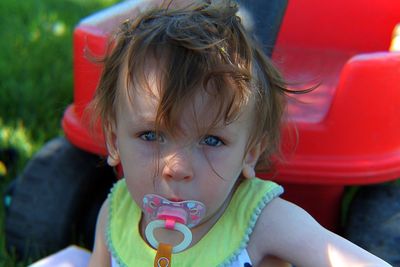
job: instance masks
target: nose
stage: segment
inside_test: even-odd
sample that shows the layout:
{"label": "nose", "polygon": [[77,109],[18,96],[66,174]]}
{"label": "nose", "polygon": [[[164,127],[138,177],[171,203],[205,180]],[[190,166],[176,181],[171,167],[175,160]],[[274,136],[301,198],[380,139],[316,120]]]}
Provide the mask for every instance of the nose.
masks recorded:
{"label": "nose", "polygon": [[164,158],[165,162],[163,167],[162,174],[163,178],[177,180],[188,180],[192,179],[193,175],[193,169],[191,157],[190,153],[187,148],[182,148],[175,151],[168,156]]}

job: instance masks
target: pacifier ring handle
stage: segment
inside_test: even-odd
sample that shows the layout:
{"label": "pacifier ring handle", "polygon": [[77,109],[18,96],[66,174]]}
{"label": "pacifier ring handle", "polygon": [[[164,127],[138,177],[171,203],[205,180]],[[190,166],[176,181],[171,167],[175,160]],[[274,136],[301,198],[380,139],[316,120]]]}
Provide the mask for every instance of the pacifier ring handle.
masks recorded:
{"label": "pacifier ring handle", "polygon": [[[186,225],[176,222],[173,229],[183,234],[184,237],[182,242],[172,248],[172,253],[178,253],[184,250],[191,244],[192,238],[192,234],[190,230]],[[148,241],[153,248],[157,249],[159,245],[159,242],[155,239],[154,234],[154,230],[160,228],[164,228],[165,230],[165,223],[167,223],[163,220],[154,220],[148,224],[145,230],[145,235]]]}

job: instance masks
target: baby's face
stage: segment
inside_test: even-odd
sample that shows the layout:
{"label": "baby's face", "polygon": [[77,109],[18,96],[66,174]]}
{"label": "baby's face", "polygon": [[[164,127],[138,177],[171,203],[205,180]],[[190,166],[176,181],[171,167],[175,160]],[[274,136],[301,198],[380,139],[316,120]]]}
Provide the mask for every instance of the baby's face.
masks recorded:
{"label": "baby's face", "polygon": [[222,209],[245,165],[256,160],[259,154],[251,149],[248,153],[244,155],[249,136],[253,118],[253,107],[246,107],[237,120],[227,125],[221,121],[216,126],[206,132],[215,117],[216,109],[210,103],[210,96],[205,93],[199,93],[191,104],[185,107],[176,126],[177,132],[172,135],[164,129],[159,129],[159,135],[155,131],[155,119],[159,101],[159,93],[154,82],[150,82],[151,92],[137,88],[131,91],[131,100],[124,92],[119,99],[114,144],[121,161],[129,191],[137,204],[141,208],[144,195],[152,193],[174,201],[187,200],[196,200],[205,204],[207,211],[204,221],[212,218],[217,219],[222,215]]}

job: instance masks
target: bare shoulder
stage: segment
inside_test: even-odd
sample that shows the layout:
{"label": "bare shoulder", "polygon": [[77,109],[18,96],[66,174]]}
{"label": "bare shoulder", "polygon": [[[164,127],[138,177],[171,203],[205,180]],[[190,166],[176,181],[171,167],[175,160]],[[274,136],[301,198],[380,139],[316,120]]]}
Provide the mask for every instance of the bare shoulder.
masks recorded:
{"label": "bare shoulder", "polygon": [[95,241],[93,251],[90,259],[89,266],[90,267],[100,266],[105,267],[109,267],[111,258],[110,254],[108,251],[106,243],[105,232],[106,227],[108,218],[108,200],[105,200],[99,212],[97,220],[95,236]]}
{"label": "bare shoulder", "polygon": [[[108,199],[106,199],[103,203],[99,211],[98,218],[97,217],[96,231],[98,227],[99,230],[105,230],[105,228],[107,224],[108,217],[109,203]],[[104,231],[103,232],[104,234]]]}
{"label": "bare shoulder", "polygon": [[[248,249],[254,263],[259,262],[263,262],[264,257],[275,256],[288,261],[292,260],[291,253],[286,253],[289,244],[296,242],[299,245],[302,238],[293,236],[294,232],[297,235],[306,234],[302,231],[301,233],[297,231],[297,225],[314,224],[318,225],[313,218],[306,213],[303,209],[279,197],[272,200],[263,210],[259,217],[250,240]],[[298,239],[297,242],[292,239],[294,238]]]}
{"label": "bare shoulder", "polygon": [[390,265],[354,244],[330,231],[321,226],[312,216],[303,209],[296,205],[280,198],[276,198],[267,205],[260,215],[250,240],[249,247],[250,253],[261,259],[266,256],[275,256],[279,258],[287,260],[297,266],[314,266],[318,267],[329,266],[364,266],[365,263],[369,266],[390,266]]}

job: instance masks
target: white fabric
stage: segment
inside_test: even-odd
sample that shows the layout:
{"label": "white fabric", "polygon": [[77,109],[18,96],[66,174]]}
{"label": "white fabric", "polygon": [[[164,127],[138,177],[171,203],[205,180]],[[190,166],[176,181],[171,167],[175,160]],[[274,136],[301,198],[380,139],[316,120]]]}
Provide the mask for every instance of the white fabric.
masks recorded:
{"label": "white fabric", "polygon": [[[232,262],[232,264],[226,267],[244,267],[246,263],[250,264],[251,267],[251,262],[250,258],[246,249],[243,249],[239,255],[236,261]],[[112,256],[112,267],[120,267],[120,266],[114,258]],[[178,265],[177,267],[179,267]]]}
{"label": "white fabric", "polygon": [[83,267],[87,267],[90,259],[90,252],[80,247],[72,245],[58,252],[40,260],[28,266],[29,267],[61,267],[66,266]]}

